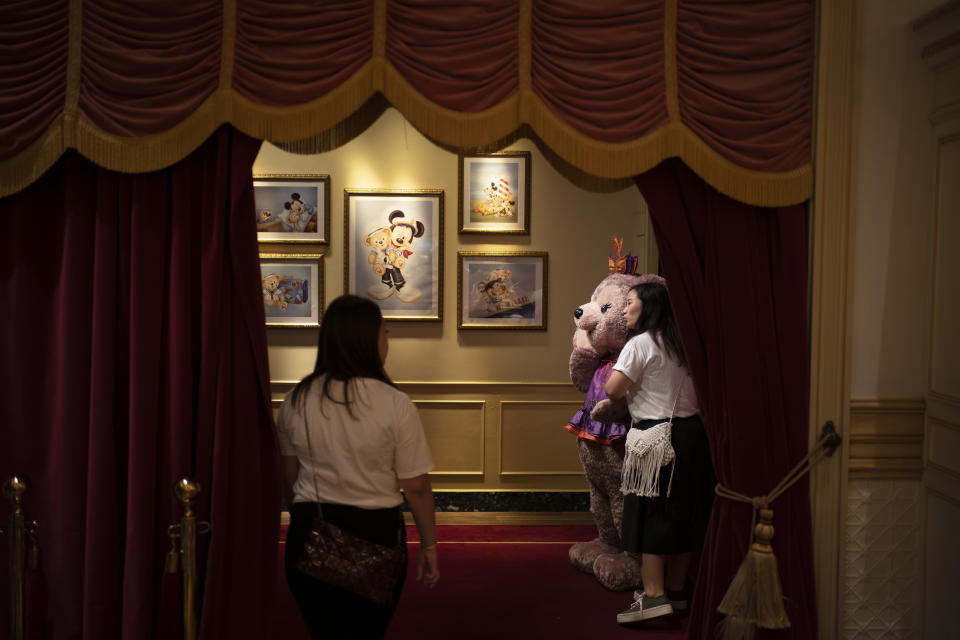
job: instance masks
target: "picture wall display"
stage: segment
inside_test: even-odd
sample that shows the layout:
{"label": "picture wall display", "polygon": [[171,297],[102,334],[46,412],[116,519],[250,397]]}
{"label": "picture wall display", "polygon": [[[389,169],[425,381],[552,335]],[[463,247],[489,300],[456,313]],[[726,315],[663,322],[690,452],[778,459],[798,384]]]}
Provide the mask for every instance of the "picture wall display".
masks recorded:
{"label": "picture wall display", "polygon": [[318,327],[323,310],[323,253],[305,253],[289,254],[260,252],[261,289],[267,327]]}
{"label": "picture wall display", "polygon": [[378,304],[384,317],[389,320],[440,320],[442,316],[443,240],[444,194],[442,189],[389,190],[345,189],[344,194],[344,257],[344,292],[370,298]]}
{"label": "picture wall display", "polygon": [[257,222],[258,241],[262,243],[327,243],[330,223],[330,176],[323,174],[262,174],[254,176],[254,197]]}
{"label": "picture wall display", "polygon": [[458,329],[520,329],[547,330],[547,253],[536,251],[498,252],[460,251],[458,257],[457,297],[458,301]]}
{"label": "picture wall display", "polygon": [[460,233],[530,234],[530,213],[531,152],[526,151],[483,154],[459,155],[458,188],[459,193],[458,228]]}

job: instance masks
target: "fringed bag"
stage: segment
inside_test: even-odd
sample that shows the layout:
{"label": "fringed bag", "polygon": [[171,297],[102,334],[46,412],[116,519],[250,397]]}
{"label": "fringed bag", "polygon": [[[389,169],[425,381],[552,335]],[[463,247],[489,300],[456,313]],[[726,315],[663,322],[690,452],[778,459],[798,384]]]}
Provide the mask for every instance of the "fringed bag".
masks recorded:
{"label": "fringed bag", "polygon": [[[644,430],[631,428],[628,432],[625,445],[625,456],[622,473],[621,494],[632,494],[643,497],[660,497],[660,469],[675,462],[676,454],[671,442],[672,424],[683,383],[682,379],[676,393],[670,419]],[[671,467],[667,493],[667,498],[671,494],[675,463]]]}

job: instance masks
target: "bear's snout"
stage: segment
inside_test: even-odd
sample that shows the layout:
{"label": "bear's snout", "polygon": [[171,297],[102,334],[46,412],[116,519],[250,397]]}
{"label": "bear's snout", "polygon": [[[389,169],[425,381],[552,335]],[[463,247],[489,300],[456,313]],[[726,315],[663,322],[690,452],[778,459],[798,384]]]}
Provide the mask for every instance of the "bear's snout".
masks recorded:
{"label": "bear's snout", "polygon": [[597,326],[600,320],[600,314],[598,306],[595,303],[591,302],[582,305],[574,311],[575,324],[577,327],[586,331],[591,331]]}

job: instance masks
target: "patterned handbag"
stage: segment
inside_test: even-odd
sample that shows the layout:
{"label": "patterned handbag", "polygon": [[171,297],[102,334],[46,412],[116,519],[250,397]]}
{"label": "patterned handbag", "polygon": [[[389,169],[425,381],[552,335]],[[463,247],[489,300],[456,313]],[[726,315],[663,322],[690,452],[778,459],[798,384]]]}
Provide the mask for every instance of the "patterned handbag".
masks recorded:
{"label": "patterned handbag", "polygon": [[397,586],[405,567],[406,550],[399,535],[396,546],[389,547],[355,536],[324,519],[320,509],[307,534],[304,546],[296,565],[298,570],[333,586],[360,596],[387,607],[392,601]]}
{"label": "patterned handbag", "polygon": [[[353,593],[383,606],[389,606],[393,599],[396,588],[405,571],[407,551],[402,543],[401,530],[398,525],[397,543],[391,548],[352,534],[324,519],[322,509],[318,502],[318,511],[307,533],[304,545],[296,564],[297,570],[340,589]],[[313,457],[308,425],[305,420],[308,449]]]}

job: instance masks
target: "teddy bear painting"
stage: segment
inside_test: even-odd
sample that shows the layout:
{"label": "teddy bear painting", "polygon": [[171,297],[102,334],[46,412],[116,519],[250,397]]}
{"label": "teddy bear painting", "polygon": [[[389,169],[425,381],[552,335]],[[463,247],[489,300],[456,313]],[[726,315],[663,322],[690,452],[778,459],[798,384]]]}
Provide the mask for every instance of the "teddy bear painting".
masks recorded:
{"label": "teddy bear painting", "polygon": [[638,261],[633,255],[621,256],[622,240],[614,239],[617,256],[610,256],[609,273],[596,287],[589,301],[574,310],[575,328],[569,366],[570,377],[575,386],[586,394],[583,406],[568,423],[567,430],[576,435],[579,455],[590,489],[590,509],[599,533],[593,541],[575,543],[569,550],[570,563],[580,570],[594,575],[603,586],[614,591],[629,590],[641,586],[640,555],[621,551],[620,538],[623,510],[623,497],[620,490],[626,432],[630,429],[630,418],[625,400],[613,404],[592,417],[591,413],[598,402],[606,399],[603,387],[611,369],[629,336],[623,313],[628,291],[634,286],[643,282],[662,281],[660,277],[652,274],[634,275]]}

